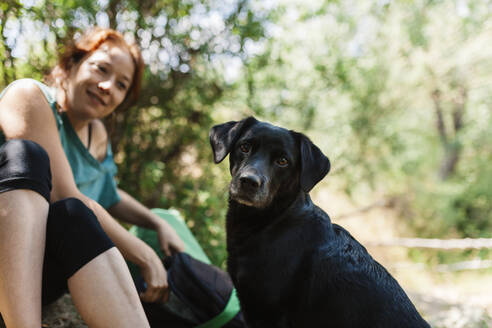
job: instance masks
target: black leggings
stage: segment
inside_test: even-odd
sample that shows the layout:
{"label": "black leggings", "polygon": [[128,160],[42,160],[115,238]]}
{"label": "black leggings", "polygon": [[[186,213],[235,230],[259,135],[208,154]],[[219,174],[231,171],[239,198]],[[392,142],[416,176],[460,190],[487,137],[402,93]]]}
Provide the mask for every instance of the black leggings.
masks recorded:
{"label": "black leggings", "polygon": [[[100,254],[115,246],[103,230],[93,212],[79,200],[74,198],[68,198],[50,204],[47,222],[46,242],[43,271],[42,300],[43,304],[48,304],[54,301],[67,290],[67,280],[82,267]],[[0,148],[0,193],[18,189],[28,189],[38,192],[50,203],[51,177],[48,154],[38,143],[26,140],[14,139],[6,142]]]}

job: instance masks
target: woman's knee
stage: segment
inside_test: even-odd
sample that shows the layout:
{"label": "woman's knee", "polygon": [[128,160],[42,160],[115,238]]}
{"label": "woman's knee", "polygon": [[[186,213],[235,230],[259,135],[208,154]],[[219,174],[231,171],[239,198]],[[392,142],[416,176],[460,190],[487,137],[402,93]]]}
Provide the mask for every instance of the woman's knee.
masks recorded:
{"label": "woman's knee", "polygon": [[62,265],[67,279],[71,276],[79,269],[94,258],[114,246],[114,245],[102,228],[93,212],[81,201],[75,198],[69,198],[53,203],[50,207],[50,212],[48,216],[46,246],[46,252],[55,257]]}
{"label": "woman's knee", "polygon": [[49,159],[47,152],[38,144],[30,140],[16,139],[11,139],[4,143],[0,148],[0,193],[17,189],[28,189],[33,190],[39,193],[49,202],[49,198],[51,189],[51,175]]}

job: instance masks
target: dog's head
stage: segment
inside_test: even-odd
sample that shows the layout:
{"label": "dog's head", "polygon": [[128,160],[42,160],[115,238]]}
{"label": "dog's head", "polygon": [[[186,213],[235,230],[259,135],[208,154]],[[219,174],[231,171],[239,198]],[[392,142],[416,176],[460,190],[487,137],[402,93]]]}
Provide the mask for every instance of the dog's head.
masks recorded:
{"label": "dog's head", "polygon": [[214,163],[220,163],[230,152],[230,170],[232,177],[229,191],[232,199],[244,205],[259,208],[267,208],[276,197],[286,192],[298,192],[302,190],[307,193],[329,172],[330,166],[329,159],[305,135],[266,123],[258,121],[252,117],[239,121],[233,121],[214,126],[210,132],[210,141],[214,155]]}

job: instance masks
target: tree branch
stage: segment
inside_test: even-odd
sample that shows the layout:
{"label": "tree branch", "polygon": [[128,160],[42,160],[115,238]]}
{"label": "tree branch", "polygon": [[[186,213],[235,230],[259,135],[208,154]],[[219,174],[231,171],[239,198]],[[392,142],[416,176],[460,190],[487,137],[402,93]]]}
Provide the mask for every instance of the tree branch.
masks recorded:
{"label": "tree branch", "polygon": [[447,147],[448,143],[448,139],[442,111],[441,104],[441,92],[437,89],[432,92],[432,98],[434,102],[435,112],[436,113],[437,125],[438,132],[442,143],[444,147]]}
{"label": "tree branch", "polygon": [[462,86],[461,88],[460,86],[460,96],[455,99],[454,104],[455,104],[453,114],[453,124],[455,133],[456,135],[463,126],[463,118],[468,94],[466,89]]}
{"label": "tree branch", "polygon": [[109,20],[109,24],[110,28],[115,29],[116,29],[117,22],[116,21],[116,16],[118,11],[118,7],[121,1],[122,0],[112,0],[109,2],[108,9],[106,10]]}

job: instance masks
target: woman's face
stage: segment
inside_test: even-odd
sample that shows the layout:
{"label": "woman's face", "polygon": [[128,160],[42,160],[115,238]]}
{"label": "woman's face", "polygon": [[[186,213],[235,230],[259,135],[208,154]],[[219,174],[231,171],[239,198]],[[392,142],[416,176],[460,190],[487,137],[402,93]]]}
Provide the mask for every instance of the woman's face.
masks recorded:
{"label": "woman's face", "polygon": [[89,54],[78,63],[71,71],[68,78],[66,92],[66,110],[74,117],[81,120],[90,120],[96,118],[102,118],[113,112],[123,101],[131,85],[135,67],[131,56],[126,48],[110,41],[104,43],[97,49]]}

